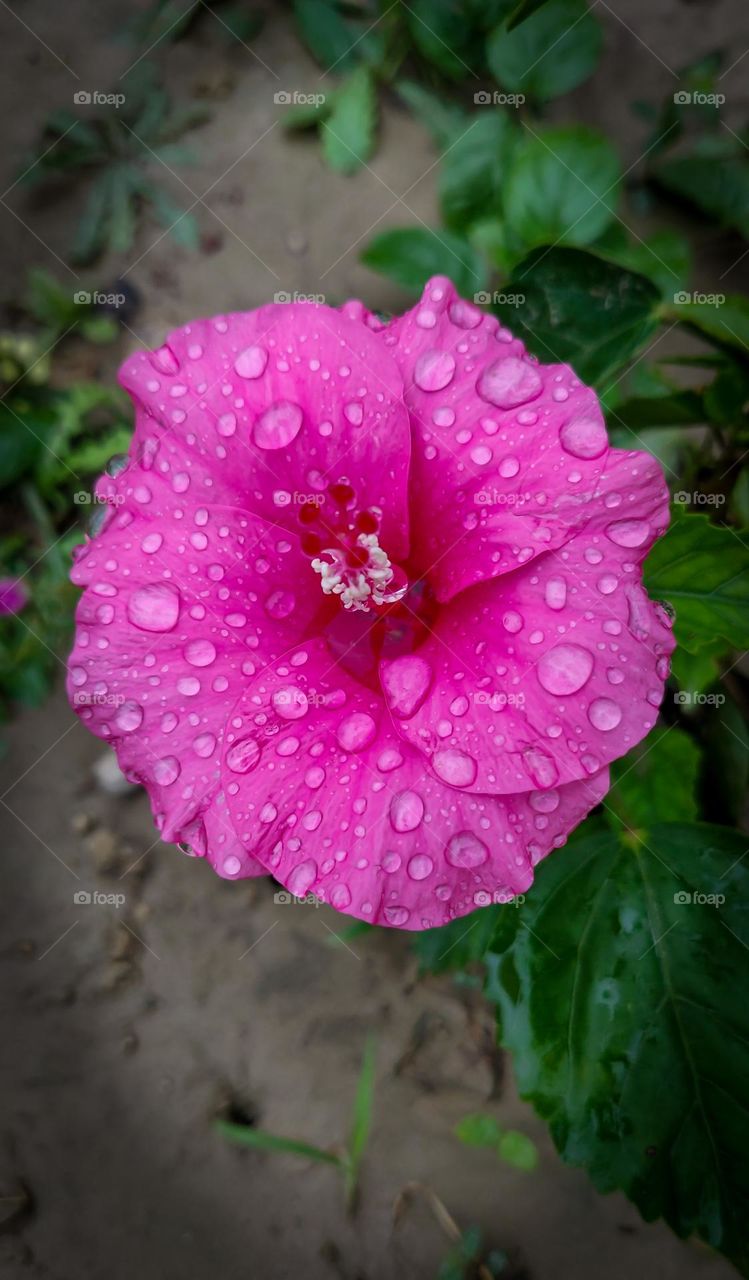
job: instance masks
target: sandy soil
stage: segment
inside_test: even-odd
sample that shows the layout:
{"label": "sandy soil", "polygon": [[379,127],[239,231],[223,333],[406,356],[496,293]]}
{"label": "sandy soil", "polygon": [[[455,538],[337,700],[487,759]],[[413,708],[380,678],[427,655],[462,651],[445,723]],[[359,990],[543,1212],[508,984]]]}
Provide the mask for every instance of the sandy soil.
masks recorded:
{"label": "sandy soil", "polygon": [[[677,1241],[661,1224],[645,1226],[623,1196],[598,1197],[583,1174],[562,1167],[542,1126],[514,1092],[510,1066],[493,1048],[492,1014],[475,992],[448,979],[419,979],[406,937],[381,931],[337,945],[342,919],[329,909],[275,904],[271,881],[225,884],[204,865],[156,842],[144,796],[113,797],[94,784],[91,768],[102,748],[79,727],[59,694],[43,710],[21,716],[10,730],[3,803],[6,873],[1,901],[4,1039],[0,1083],[5,1104],[0,1151],[0,1255],[7,1280],[125,1280],[135,1274],[143,1280],[286,1280],[434,1280],[448,1241],[418,1194],[394,1223],[393,1204],[408,1183],[432,1187],[462,1227],[479,1225],[488,1244],[510,1251],[516,1276],[620,1280],[727,1280],[732,1270],[707,1250]],[[200,161],[171,186],[185,206],[215,184],[197,211],[209,252],[191,258],[150,226],[143,229],[128,277],[145,298],[131,340],[150,344],[194,314],[258,305],[279,289],[326,294],[332,302],[355,292],[387,310],[403,302],[395,288],[357,264],[357,246],[373,229],[435,218],[433,154],[420,126],[390,103],[373,169],[347,181],[325,171],[315,145],[282,137],[273,95],[280,87],[314,91],[320,80],[278,12],[252,48],[227,50],[213,17],[205,15],[199,41],[179,44],[166,55],[169,82],[178,94],[200,86],[216,93],[233,80],[233,90],[193,141]],[[42,117],[80,87],[109,89],[128,62],[128,50],[109,39],[122,17],[121,7],[78,0],[56,8],[29,0],[22,17],[49,49],[6,10],[0,16],[7,73],[0,92],[9,182]],[[627,102],[664,93],[673,68],[720,42],[746,18],[739,3],[638,2],[620,20],[606,11],[607,54],[596,80],[565,103],[563,116],[581,115],[614,130],[631,162],[644,135],[630,124]],[[226,1106],[272,1130],[328,1146],[343,1138],[365,1036],[378,1037],[376,1120],[356,1219],[347,1218],[334,1171],[287,1157],[236,1150],[215,1134],[211,1120]],[[78,198],[71,188],[52,203],[12,189],[2,221],[9,291],[31,262],[54,268],[62,278]],[[540,1168],[530,1176],[501,1165],[491,1154],[462,1148],[451,1130],[460,1116],[480,1108],[531,1135],[541,1148]],[[81,890],[125,896],[119,906],[75,903]],[[122,262],[82,275],[83,288],[122,273]],[[749,43],[746,30],[736,39],[736,57]],[[725,83],[739,86],[741,67]]]}

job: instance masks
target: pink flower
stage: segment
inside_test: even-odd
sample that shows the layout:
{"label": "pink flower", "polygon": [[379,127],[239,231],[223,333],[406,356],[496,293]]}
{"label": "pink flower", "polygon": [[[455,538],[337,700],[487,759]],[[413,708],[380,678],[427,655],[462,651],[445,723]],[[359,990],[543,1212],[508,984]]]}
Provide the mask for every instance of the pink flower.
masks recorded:
{"label": "pink flower", "polygon": [[0,581],[0,616],[14,615],[20,613],[28,601],[28,591],[21,579],[3,578]]}
{"label": "pink flower", "polygon": [[114,744],[125,775],[147,787],[161,836],[210,861],[225,878],[271,873],[295,895],[309,893],[362,920],[412,929],[428,928],[529,889],[535,864],[566,837],[608,790],[608,764],[642,739],[656,720],[673,643],[668,616],[642,589],[641,562],[667,523],[667,490],[660,467],[649,454],[610,450],[597,397],[564,365],[539,365],[497,320],[458,298],[448,279],[436,278],[413,310],[385,325],[354,301],[337,310],[312,304],[282,304],[186,325],[155,352],[132,355],[120,375],[136,406],[136,430],[126,467],[97,483],[107,518],[77,559],[73,579],[83,586],[69,680],[74,707],[94,733]]}

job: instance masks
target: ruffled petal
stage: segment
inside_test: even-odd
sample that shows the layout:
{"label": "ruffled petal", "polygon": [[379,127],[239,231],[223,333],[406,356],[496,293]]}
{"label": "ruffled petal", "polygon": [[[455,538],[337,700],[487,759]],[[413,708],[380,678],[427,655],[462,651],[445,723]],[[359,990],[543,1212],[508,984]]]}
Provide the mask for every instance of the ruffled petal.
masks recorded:
{"label": "ruffled petal", "polygon": [[297,532],[302,512],[324,495],[330,485],[346,481],[355,491],[357,509],[382,509],[381,539],[390,556],[400,561],[408,552],[407,489],[411,431],[402,398],[402,378],[392,356],[364,323],[320,304],[272,304],[255,311],[197,321],[174,332],[157,352],[139,352],[126,361],[119,376],[137,407],[136,434],[131,454],[144,467],[169,477],[175,495],[173,504],[223,503],[244,508]]}
{"label": "ruffled petal", "polygon": [[379,337],[401,367],[413,431],[411,497],[412,525],[412,560],[430,580],[439,600],[446,601],[468,586],[506,574],[561,544],[587,520],[587,506],[605,462],[609,442],[596,394],[582,384],[568,365],[539,365],[496,319],[459,298],[448,278],[431,279],[418,305],[384,329]]}
{"label": "ruffled petal", "polygon": [[432,770],[443,780],[472,792],[505,794],[566,784],[593,774],[635,746],[655,724],[674,643],[670,617],[649,600],[642,585],[641,562],[668,522],[668,493],[659,464],[649,454],[612,451],[587,511],[587,523],[560,550],[546,553],[512,574],[463,593],[442,609],[433,634],[417,653],[382,665],[383,688],[401,735],[428,756]]}
{"label": "ruffled petal", "polygon": [[[113,513],[103,533],[82,549],[73,571],[74,581],[86,588],[78,605],[75,647],[69,661],[68,691],[73,707],[90,730],[114,746],[124,773],[147,788],[158,827],[165,839],[188,844],[192,852],[229,855],[237,843],[220,794],[220,764],[226,721],[243,690],[258,672],[317,628],[321,601],[308,560],[300,553],[297,538],[245,512],[223,507],[196,507],[170,519],[151,520],[150,507],[135,504]],[[312,589],[304,590],[305,574]]]}
{"label": "ruffled petal", "polygon": [[[376,924],[415,929],[437,926],[491,902],[505,902],[531,885],[534,864],[566,835],[604,795],[608,785],[607,771],[572,786],[509,798],[467,795],[443,783],[428,769],[421,753],[397,738],[380,698],[334,667],[324,643],[315,640],[254,679],[233,712],[225,739],[223,784],[234,826],[248,854],[262,862],[293,896],[311,894],[339,910]],[[212,858],[219,873],[232,878],[247,874],[241,858]]]}

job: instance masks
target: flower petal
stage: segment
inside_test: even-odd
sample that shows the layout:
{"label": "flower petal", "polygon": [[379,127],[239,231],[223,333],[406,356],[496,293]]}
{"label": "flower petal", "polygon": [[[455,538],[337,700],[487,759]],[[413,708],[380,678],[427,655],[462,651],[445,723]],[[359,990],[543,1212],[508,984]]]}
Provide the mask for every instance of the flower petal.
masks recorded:
{"label": "flower petal", "polygon": [[586,523],[586,507],[606,459],[609,443],[596,394],[582,384],[568,365],[539,365],[496,319],[460,299],[448,278],[436,277],[427,284],[420,304],[383,330],[380,341],[391,349],[405,379],[404,398],[411,415],[413,435],[411,498],[413,533],[412,559],[430,579],[439,600],[447,601],[464,588],[509,572],[565,542],[571,530]]}
{"label": "flower petal", "polygon": [[[317,626],[320,603],[311,568],[295,537],[249,514],[226,507],[199,507],[176,518],[152,521],[149,508],[133,505],[114,513],[104,532],[82,549],[73,571],[74,581],[86,588],[78,606],[76,644],[69,661],[68,687],[72,705],[90,730],[114,745],[125,775],[147,787],[159,830],[166,840],[187,842],[196,853],[205,854],[209,845],[205,824],[210,823],[210,847],[216,853],[235,847],[234,833],[220,800],[220,763],[224,728],[231,711],[250,679]],[[300,589],[306,574],[310,578],[309,590]]]}
{"label": "flower petal", "polygon": [[[315,895],[338,909],[373,923],[416,929],[437,926],[491,902],[506,901],[531,885],[534,866],[600,799],[608,787],[607,771],[570,787],[507,798],[461,794],[424,769],[423,755],[396,737],[380,698],[334,667],[322,641],[312,641],[286,662],[274,664],[253,680],[234,712],[225,739],[223,784],[234,826],[247,852],[260,861],[295,896]],[[242,862],[211,857],[218,871],[233,878],[243,874]]]}
{"label": "flower petal", "polygon": [[402,378],[389,352],[366,325],[321,304],[272,304],[256,311],[200,320],[172,333],[160,350],[134,354],[122,367],[121,380],[139,408],[133,457],[171,477],[178,498],[189,490],[189,503],[214,502],[244,507],[292,530],[298,530],[300,510],[330,486],[345,479],[355,490],[358,509],[377,506],[383,509],[382,539],[392,558],[402,559],[408,551],[407,491],[410,436],[408,417],[402,402]]}
{"label": "flower petal", "polygon": [[[647,597],[641,582],[641,562],[668,522],[668,494],[659,464],[649,454],[612,451],[587,512],[587,523],[562,547],[534,560],[512,575],[464,592],[441,610],[434,633],[417,654],[430,669],[429,690],[409,716],[396,718],[400,733],[428,756],[439,778],[472,792],[504,794],[569,783],[594,773],[638,743],[655,724],[674,640],[669,617]],[[385,696],[394,679],[385,669]]]}

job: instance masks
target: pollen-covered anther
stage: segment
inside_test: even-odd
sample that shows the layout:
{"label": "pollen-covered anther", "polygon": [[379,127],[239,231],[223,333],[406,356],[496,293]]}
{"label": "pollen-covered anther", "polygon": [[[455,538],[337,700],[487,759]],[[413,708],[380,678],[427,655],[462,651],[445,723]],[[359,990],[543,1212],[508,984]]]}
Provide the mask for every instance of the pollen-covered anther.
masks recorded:
{"label": "pollen-covered anther", "polygon": [[321,585],[324,593],[339,595],[344,608],[367,612],[371,605],[380,606],[397,602],[406,594],[408,584],[402,571],[392,565],[385,551],[380,547],[376,533],[360,533],[351,548],[339,547],[325,548],[321,553],[326,559],[319,557],[312,560],[312,568],[321,575]]}

